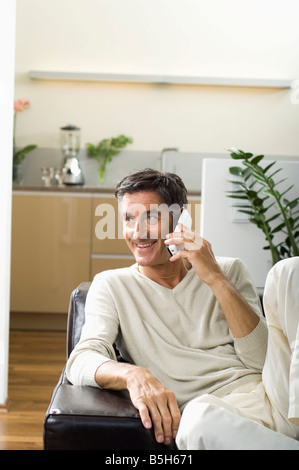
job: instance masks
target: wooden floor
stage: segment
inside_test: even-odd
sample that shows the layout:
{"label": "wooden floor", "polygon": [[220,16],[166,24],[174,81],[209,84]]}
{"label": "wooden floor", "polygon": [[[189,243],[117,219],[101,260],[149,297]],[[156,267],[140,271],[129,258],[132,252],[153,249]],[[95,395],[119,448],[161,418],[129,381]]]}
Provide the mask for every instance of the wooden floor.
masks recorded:
{"label": "wooden floor", "polygon": [[9,388],[8,392],[10,403],[9,412],[0,414],[0,450],[43,450],[43,422],[53,389],[57,382],[66,360],[66,336],[64,332],[48,331],[11,331],[10,338],[9,381]]}

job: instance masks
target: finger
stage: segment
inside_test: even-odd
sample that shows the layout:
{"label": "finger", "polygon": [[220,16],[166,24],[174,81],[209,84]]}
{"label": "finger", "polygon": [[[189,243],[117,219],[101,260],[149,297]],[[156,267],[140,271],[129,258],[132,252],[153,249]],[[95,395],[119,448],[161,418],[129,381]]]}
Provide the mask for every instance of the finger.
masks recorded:
{"label": "finger", "polygon": [[203,239],[193,231],[189,231],[187,232],[177,232],[171,233],[167,235],[165,240],[164,241],[166,245],[175,244],[188,244],[189,247],[192,247],[194,243],[198,244],[200,240],[200,247],[202,243],[201,240]]}
{"label": "finger", "polygon": [[185,237],[187,239],[191,240],[195,239],[195,232],[187,227],[182,225],[183,224],[179,224],[179,227],[180,229],[181,230],[168,233],[165,238],[168,239],[174,238],[176,239],[181,237]]}
{"label": "finger", "polygon": [[165,443],[166,445],[170,444],[173,434],[172,422],[173,422],[171,414],[168,407],[168,401],[166,395],[156,395],[154,400],[151,399],[147,401],[146,406],[144,402],[139,408],[139,413],[144,426],[150,415],[152,425],[154,429],[155,438],[158,443]]}
{"label": "finger", "polygon": [[160,412],[156,405],[152,405],[150,408],[150,414],[153,425],[155,437],[157,442],[159,443],[163,443],[165,439],[164,430],[162,424],[162,417]]}
{"label": "finger", "polygon": [[178,244],[182,244],[184,241],[184,239],[180,233],[179,233],[175,235],[174,236],[167,239],[163,242],[167,245]]}
{"label": "finger", "polygon": [[160,443],[163,443],[165,439],[164,431],[162,423],[162,417],[156,399],[150,398],[148,397],[146,401],[140,401],[137,405],[139,412],[141,420],[145,428],[149,429],[153,427],[156,440]]}
{"label": "finger", "polygon": [[170,444],[173,435],[172,424],[172,417],[168,408],[168,407],[161,413],[162,417],[162,425],[164,433],[164,442],[166,445]]}
{"label": "finger", "polygon": [[148,407],[143,403],[139,404],[135,404],[139,412],[141,420],[143,425],[146,429],[150,429],[152,426],[152,422],[150,418]]}
{"label": "finger", "polygon": [[[146,429],[151,429],[153,426],[156,440],[159,443],[163,443],[165,440],[165,435],[164,430],[162,424],[162,418],[160,413],[157,407],[152,403],[147,405],[143,402],[134,403],[139,412],[140,418],[143,425]],[[170,433],[166,431],[171,437],[171,431]]]}
{"label": "finger", "polygon": [[170,396],[168,404],[169,410],[171,414],[172,418],[172,436],[175,440],[177,434],[181,417],[181,415],[180,411],[178,407],[177,401],[174,395]]}
{"label": "finger", "polygon": [[172,438],[175,438],[178,430],[181,417],[181,414],[174,393],[169,391],[168,393],[166,402],[163,405],[165,406],[160,410],[162,417],[162,424],[164,431],[165,439],[165,443],[169,444]]}
{"label": "finger", "polygon": [[194,239],[194,231],[190,228],[180,223],[178,225],[181,230],[182,234],[183,232],[185,237],[186,236],[187,238]]}
{"label": "finger", "polygon": [[[173,421],[168,405],[167,399],[162,401],[164,402],[157,403],[160,417],[161,420],[159,424],[161,425],[163,432],[163,441],[166,445],[170,444],[173,435],[173,431],[172,427]],[[157,434],[159,437],[159,430],[157,427]],[[152,415],[153,421],[154,419]]]}
{"label": "finger", "polygon": [[192,252],[185,250],[179,250],[177,253],[169,258],[169,261],[173,262],[181,258],[185,258],[186,259],[190,257],[190,253]]}

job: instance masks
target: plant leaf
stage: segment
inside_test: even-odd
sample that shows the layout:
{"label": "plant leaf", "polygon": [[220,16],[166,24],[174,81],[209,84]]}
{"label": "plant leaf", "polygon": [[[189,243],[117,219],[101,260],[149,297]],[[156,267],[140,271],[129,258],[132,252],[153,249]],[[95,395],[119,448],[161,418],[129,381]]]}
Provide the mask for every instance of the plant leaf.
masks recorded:
{"label": "plant leaf", "polygon": [[241,167],[234,166],[236,167],[231,167],[229,168],[229,172],[234,175],[241,176],[242,176],[242,172],[243,174]]}
{"label": "plant leaf", "polygon": [[281,215],[282,214],[278,213],[266,220],[267,224],[268,223],[272,221],[277,219],[277,218],[281,216]]}
{"label": "plant leaf", "polygon": [[251,164],[256,165],[264,158],[264,155],[260,155],[255,157],[250,161]]}
{"label": "plant leaf", "polygon": [[250,215],[250,216],[254,216],[254,212],[249,210],[238,209],[238,212],[244,213]]}
{"label": "plant leaf", "polygon": [[246,196],[244,196],[231,194],[226,196],[232,198],[241,199],[248,200],[248,197]]}
{"label": "plant leaf", "polygon": [[291,209],[295,208],[298,204],[299,200],[299,197],[296,198],[292,201],[291,202],[286,199],[283,199],[283,201],[285,205],[285,207],[289,207]]}
{"label": "plant leaf", "polygon": [[294,187],[294,185],[291,185],[290,187],[283,192],[281,193],[280,197],[281,197],[287,193],[288,191]]}
{"label": "plant leaf", "polygon": [[285,227],[285,223],[284,222],[280,224],[273,229],[271,231],[272,234],[277,232],[281,230],[281,229]]}
{"label": "plant leaf", "polygon": [[275,164],[276,164],[276,161],[271,162],[268,166],[267,164],[266,168],[263,170],[263,172],[265,175],[267,171]]}

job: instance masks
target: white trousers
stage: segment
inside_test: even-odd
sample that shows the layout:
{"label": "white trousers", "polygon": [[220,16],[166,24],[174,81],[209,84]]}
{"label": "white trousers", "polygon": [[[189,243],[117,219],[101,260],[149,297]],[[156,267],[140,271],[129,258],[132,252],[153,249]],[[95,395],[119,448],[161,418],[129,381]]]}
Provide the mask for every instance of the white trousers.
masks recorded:
{"label": "white trousers", "polygon": [[261,381],[249,383],[236,389],[221,399],[212,395],[204,395],[196,398],[188,403],[183,412],[176,442],[179,449],[184,450],[256,450],[260,449],[269,450],[299,450],[299,264],[299,257],[294,257],[279,262],[269,272],[266,282],[263,301],[269,332],[267,353]]}

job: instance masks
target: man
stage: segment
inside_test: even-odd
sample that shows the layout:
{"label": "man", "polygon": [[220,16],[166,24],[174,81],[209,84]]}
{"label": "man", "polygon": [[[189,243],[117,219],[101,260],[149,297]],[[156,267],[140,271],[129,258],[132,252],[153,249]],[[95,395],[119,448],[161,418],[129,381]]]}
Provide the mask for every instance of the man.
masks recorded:
{"label": "man", "polygon": [[[123,218],[124,235],[137,263],[128,268],[106,271],[95,276],[86,300],[86,320],[80,341],[70,356],[67,366],[68,379],[74,384],[95,386],[116,390],[127,389],[145,428],[154,428],[156,440],[167,445],[175,438],[179,449],[260,448],[299,448],[299,443],[292,438],[299,436],[298,429],[270,403],[262,382],[262,372],[266,355],[268,329],[260,309],[259,300],[246,267],[239,259],[214,257],[210,243],[191,230],[181,225],[180,232],[172,232],[180,211],[187,203],[187,193],[184,184],[177,175],[147,169],[125,177],[118,185],[116,193]],[[173,244],[182,248],[172,257],[166,247]],[[117,362],[113,346],[115,342],[125,362]]]}

